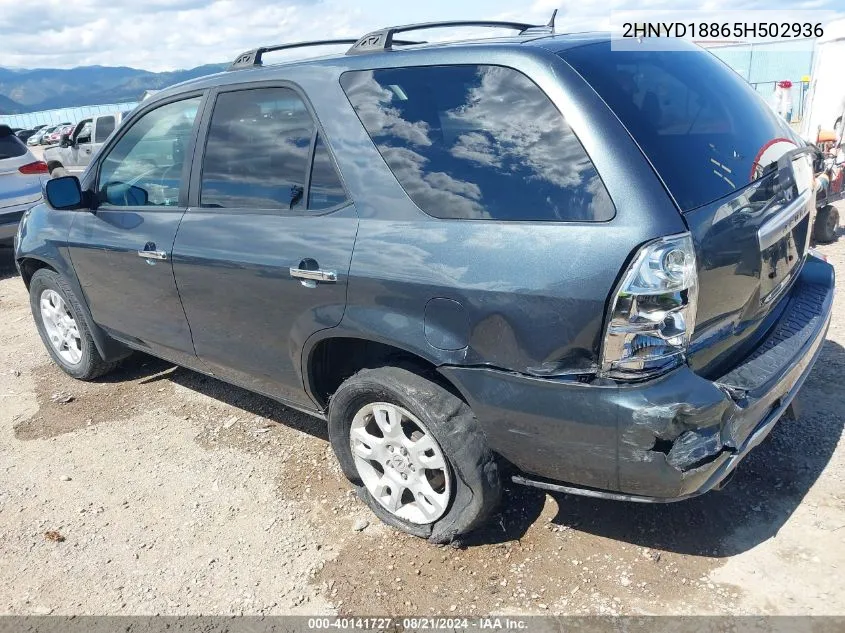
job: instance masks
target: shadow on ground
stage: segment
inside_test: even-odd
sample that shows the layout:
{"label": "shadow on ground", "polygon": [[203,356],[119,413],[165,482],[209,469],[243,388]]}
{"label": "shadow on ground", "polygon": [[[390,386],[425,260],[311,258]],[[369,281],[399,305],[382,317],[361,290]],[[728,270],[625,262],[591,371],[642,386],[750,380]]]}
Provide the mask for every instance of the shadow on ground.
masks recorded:
{"label": "shadow on ground", "polygon": [[168,381],[249,413],[305,433],[328,442],[327,428],[325,422],[286,406],[274,400],[189,369],[179,367],[160,359],[136,352],[115,371],[96,380],[101,383],[118,383],[126,381],[137,381],[142,385],[152,384],[160,381]]}
{"label": "shadow on ground", "polygon": [[0,280],[6,279],[18,275],[18,273],[14,263],[14,253],[13,249],[4,246],[0,246]]}

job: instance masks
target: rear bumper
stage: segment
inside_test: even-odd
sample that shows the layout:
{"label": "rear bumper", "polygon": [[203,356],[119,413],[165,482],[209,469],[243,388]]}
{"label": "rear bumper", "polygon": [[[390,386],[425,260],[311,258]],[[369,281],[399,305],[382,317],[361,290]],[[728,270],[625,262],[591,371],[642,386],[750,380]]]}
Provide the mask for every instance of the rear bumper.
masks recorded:
{"label": "rear bumper", "polygon": [[824,261],[810,257],[786,299],[779,318],[758,348],[728,373],[714,382],[701,377],[685,366],[655,380],[631,385],[596,381],[591,384],[537,378],[489,369],[445,367],[440,371],[457,385],[474,409],[492,448],[525,473],[517,481],[546,488],[640,501],[675,501],[701,494],[719,486],[746,455],[766,437],[783,414],[809,374],[823,344],[831,316],[834,287],[834,269]]}

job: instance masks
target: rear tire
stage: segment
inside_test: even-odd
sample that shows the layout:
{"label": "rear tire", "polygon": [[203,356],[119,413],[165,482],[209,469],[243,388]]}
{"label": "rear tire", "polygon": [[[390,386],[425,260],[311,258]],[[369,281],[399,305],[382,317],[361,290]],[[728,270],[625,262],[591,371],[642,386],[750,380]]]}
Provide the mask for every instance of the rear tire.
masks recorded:
{"label": "rear tire", "polygon": [[37,328],[45,347],[55,363],[67,374],[79,380],[92,380],[113,370],[121,361],[106,362],[99,354],[84,316],[83,308],[64,279],[57,273],[48,269],[40,269],[34,273],[30,281],[30,304]]}
{"label": "rear tire", "polygon": [[837,209],[831,204],[818,210],[815,220],[813,231],[813,237],[816,243],[825,244],[835,241],[837,232],[839,225],[839,214]]}
{"label": "rear tire", "polygon": [[359,496],[382,521],[405,532],[438,543],[448,543],[480,526],[500,503],[501,486],[497,463],[469,406],[454,394],[433,380],[398,366],[362,370],[346,380],[332,397],[329,409],[329,438],[344,474],[357,487]]}

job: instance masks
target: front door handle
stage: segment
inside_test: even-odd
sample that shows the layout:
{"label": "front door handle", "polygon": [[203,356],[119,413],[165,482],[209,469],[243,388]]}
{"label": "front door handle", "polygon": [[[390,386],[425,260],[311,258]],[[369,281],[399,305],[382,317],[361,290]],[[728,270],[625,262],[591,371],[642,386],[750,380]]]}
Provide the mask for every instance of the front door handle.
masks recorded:
{"label": "front door handle", "polygon": [[145,250],[141,250],[137,252],[138,256],[149,260],[153,260],[164,261],[168,259],[167,253],[164,251]]}
{"label": "front door handle", "polygon": [[313,270],[291,267],[290,272],[291,277],[298,278],[303,280],[333,283],[337,282],[337,274],[333,271]]}

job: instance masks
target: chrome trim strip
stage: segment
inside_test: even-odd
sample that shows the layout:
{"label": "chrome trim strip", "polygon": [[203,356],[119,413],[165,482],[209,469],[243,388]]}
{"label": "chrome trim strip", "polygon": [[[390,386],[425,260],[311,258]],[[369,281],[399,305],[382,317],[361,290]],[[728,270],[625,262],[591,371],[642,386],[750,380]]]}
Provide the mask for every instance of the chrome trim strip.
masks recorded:
{"label": "chrome trim strip", "polygon": [[675,501],[677,499],[667,499],[603,491],[551,483],[543,481],[539,481],[528,479],[519,475],[515,475],[511,477],[514,483],[540,489],[569,494],[594,498],[643,503],[665,503]]}
{"label": "chrome trim strip", "polygon": [[163,261],[167,260],[167,253],[163,251],[138,251],[138,256],[145,259],[152,260],[156,260]]}
{"label": "chrome trim strip", "polygon": [[761,252],[773,245],[805,218],[811,212],[809,202],[813,192],[807,189],[802,194],[784,208],[757,230],[759,245]]}
{"label": "chrome trim strip", "polygon": [[291,277],[308,280],[327,282],[337,282],[337,274],[333,271],[309,270],[291,267],[290,272]]}

